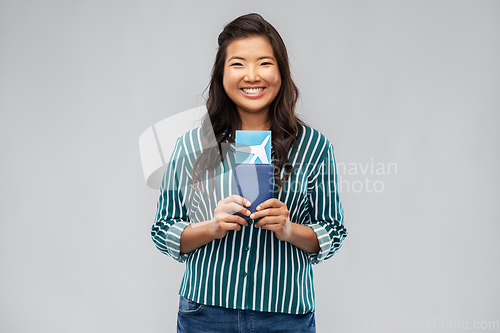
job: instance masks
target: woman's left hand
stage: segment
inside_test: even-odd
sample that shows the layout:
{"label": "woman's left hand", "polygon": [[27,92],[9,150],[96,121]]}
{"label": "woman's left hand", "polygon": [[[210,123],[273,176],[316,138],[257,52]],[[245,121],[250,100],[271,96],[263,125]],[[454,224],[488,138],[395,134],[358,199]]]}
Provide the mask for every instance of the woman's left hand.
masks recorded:
{"label": "woman's left hand", "polygon": [[273,231],[278,239],[284,241],[288,240],[290,238],[292,230],[292,223],[289,218],[289,213],[286,204],[275,198],[273,198],[265,201],[255,208],[258,211],[250,215],[250,218],[255,219],[261,218],[255,225],[255,227],[260,227],[264,229]]}

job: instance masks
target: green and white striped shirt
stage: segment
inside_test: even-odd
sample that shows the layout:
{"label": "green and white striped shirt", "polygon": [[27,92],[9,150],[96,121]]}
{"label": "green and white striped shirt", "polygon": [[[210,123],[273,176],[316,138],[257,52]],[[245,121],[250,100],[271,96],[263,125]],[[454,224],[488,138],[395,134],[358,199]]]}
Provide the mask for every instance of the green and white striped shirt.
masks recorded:
{"label": "green and white striped shirt", "polygon": [[286,204],[293,222],[307,225],[315,231],[320,245],[319,253],[308,253],[285,241],[278,240],[272,231],[254,227],[252,220],[238,231],[229,231],[225,237],[213,241],[189,253],[180,254],[180,238],[184,228],[190,224],[211,219],[218,202],[233,193],[233,168],[235,161],[235,143],[230,144],[227,156],[216,168],[215,191],[209,196],[191,187],[191,170],[193,163],[202,151],[201,128],[194,129],[178,139],[168,166],[164,174],[159,196],[155,221],[152,227],[152,238],[158,250],[187,265],[181,284],[179,294],[198,303],[236,309],[249,309],[257,311],[304,314],[315,310],[315,297],[312,265],[329,258],[340,248],[347,231],[343,224],[343,212],[337,189],[337,173],[332,144],[317,130],[304,126],[297,143],[288,154],[295,169],[277,194],[277,198]]}

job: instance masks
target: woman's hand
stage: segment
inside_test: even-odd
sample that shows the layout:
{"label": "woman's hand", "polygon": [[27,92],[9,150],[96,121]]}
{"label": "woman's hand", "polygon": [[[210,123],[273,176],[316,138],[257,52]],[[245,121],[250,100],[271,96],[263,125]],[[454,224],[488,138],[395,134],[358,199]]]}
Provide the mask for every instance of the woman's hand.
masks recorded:
{"label": "woman's hand", "polygon": [[291,238],[292,228],[292,223],[289,218],[289,213],[286,204],[275,198],[273,198],[265,201],[256,208],[258,211],[250,215],[250,218],[255,219],[261,218],[255,225],[255,227],[260,227],[263,229],[272,230],[278,239],[283,241],[287,241]]}
{"label": "woman's hand", "polygon": [[244,218],[233,214],[237,212],[247,216],[250,216],[250,211],[243,206],[249,207],[251,204],[248,200],[238,195],[231,195],[220,201],[214,211],[214,217],[211,224],[211,231],[213,234],[214,238],[219,239],[223,238],[229,230],[241,230],[241,226],[245,226],[249,223]]}

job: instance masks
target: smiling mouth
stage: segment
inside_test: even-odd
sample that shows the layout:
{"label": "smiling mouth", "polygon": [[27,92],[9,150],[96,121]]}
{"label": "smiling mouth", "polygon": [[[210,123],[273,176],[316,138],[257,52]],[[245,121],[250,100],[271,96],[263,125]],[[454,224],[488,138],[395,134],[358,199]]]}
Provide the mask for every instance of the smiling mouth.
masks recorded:
{"label": "smiling mouth", "polygon": [[249,94],[259,94],[263,92],[264,90],[264,88],[262,87],[260,88],[243,88],[241,89],[244,93]]}

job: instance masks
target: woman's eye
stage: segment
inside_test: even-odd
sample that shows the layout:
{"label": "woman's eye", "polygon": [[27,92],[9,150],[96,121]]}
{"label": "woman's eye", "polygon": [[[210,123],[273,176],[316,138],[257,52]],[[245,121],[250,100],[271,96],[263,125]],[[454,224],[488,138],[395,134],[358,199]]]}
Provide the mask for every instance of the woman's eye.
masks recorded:
{"label": "woman's eye", "polygon": [[229,66],[244,66],[240,63],[234,63]]}
{"label": "woman's eye", "polygon": [[273,64],[269,62],[265,62],[260,64],[262,65],[260,66],[271,65]]}

